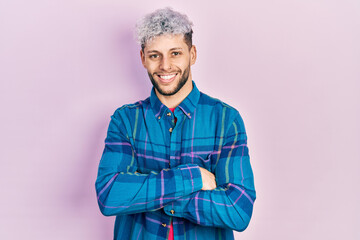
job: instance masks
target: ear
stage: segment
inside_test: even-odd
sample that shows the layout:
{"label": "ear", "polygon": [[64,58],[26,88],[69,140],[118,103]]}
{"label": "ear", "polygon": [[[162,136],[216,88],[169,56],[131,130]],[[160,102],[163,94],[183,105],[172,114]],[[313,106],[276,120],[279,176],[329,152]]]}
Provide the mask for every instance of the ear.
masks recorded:
{"label": "ear", "polygon": [[194,46],[193,44],[190,50],[190,63],[191,65],[195,64],[197,56],[197,52],[195,44]]}
{"label": "ear", "polygon": [[142,63],[142,65],[145,67],[143,68],[147,68],[145,66],[145,54],[141,48],[140,53],[140,55]]}

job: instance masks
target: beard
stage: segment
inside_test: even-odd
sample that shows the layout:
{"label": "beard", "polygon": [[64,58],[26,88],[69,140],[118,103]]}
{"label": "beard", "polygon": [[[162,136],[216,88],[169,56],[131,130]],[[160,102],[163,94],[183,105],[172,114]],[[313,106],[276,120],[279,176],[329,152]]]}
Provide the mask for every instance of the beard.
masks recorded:
{"label": "beard", "polygon": [[184,71],[179,81],[173,90],[167,91],[167,92],[163,90],[155,80],[152,75],[148,71],[148,75],[155,89],[162,95],[167,96],[171,96],[176,94],[186,83],[188,81],[190,69],[190,64]]}

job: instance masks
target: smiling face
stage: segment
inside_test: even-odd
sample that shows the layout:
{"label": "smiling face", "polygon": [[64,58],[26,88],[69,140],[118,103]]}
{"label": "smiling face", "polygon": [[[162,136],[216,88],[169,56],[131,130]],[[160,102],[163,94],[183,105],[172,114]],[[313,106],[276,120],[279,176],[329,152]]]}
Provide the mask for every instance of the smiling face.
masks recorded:
{"label": "smiling face", "polygon": [[181,96],[190,93],[192,89],[192,79],[190,66],[195,63],[196,57],[196,49],[194,45],[189,49],[188,45],[185,43],[183,35],[161,35],[156,37],[146,44],[144,50],[140,52],[143,66],[147,69],[148,74],[157,94],[160,94],[164,96]]}

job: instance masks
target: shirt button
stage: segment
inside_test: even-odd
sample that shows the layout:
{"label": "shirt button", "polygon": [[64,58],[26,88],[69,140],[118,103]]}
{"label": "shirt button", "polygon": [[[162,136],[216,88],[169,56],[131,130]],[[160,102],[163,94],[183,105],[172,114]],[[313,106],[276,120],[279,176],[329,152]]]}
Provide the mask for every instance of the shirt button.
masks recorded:
{"label": "shirt button", "polygon": [[158,118],[159,119],[161,119],[160,115]]}
{"label": "shirt button", "polygon": [[186,114],[189,116],[190,116],[190,113]]}
{"label": "shirt button", "polygon": [[171,214],[174,214],[176,212],[174,210],[170,210]]}
{"label": "shirt button", "polygon": [[171,113],[169,112],[168,111],[167,116],[171,116]]}
{"label": "shirt button", "polygon": [[171,127],[169,130],[170,134],[173,130]]}
{"label": "shirt button", "polygon": [[164,223],[161,225],[164,227],[168,226]]}

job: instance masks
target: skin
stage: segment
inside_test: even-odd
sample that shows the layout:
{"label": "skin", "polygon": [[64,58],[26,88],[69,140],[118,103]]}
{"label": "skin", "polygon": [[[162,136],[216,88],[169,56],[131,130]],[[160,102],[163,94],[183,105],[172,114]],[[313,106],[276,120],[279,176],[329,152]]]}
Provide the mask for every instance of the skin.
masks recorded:
{"label": "skin", "polygon": [[[197,54],[196,47],[193,45],[190,49],[186,43],[185,43],[183,35],[161,35],[153,38],[152,40],[145,44],[144,50],[140,50],[140,55],[143,66],[147,71],[150,79],[154,87],[156,94],[161,102],[169,108],[175,108],[185,99],[192,90],[192,80],[191,67],[196,61]],[[205,169],[200,167],[203,184],[202,190],[211,190],[216,188],[216,182],[214,174]]]}

